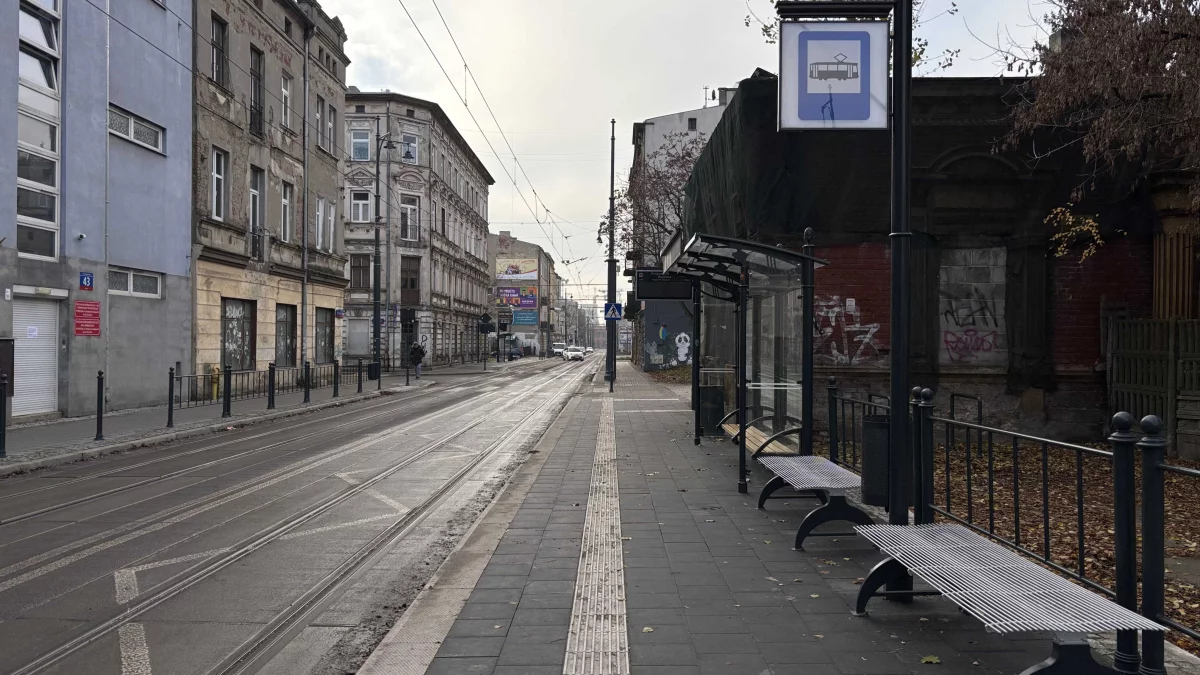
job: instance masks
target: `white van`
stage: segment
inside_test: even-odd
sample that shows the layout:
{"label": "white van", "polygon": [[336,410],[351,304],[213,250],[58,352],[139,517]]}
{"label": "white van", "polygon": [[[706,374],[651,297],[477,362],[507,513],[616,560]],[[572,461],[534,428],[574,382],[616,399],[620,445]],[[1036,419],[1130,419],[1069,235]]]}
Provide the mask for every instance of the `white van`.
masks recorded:
{"label": "white van", "polygon": [[557,342],[552,344],[551,355],[554,356],[563,356],[567,346],[565,342]]}

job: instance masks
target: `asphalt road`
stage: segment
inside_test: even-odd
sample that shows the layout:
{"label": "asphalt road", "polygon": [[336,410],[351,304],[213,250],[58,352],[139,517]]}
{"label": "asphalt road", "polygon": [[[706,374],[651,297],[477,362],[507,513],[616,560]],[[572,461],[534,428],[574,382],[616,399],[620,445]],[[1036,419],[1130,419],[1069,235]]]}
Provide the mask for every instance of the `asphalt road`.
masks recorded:
{"label": "asphalt road", "polygon": [[448,379],[440,386],[126,455],[0,481],[0,673],[190,674],[243,673],[346,673],[355,671],[584,380],[597,370],[598,358],[580,364],[549,360],[496,373]]}

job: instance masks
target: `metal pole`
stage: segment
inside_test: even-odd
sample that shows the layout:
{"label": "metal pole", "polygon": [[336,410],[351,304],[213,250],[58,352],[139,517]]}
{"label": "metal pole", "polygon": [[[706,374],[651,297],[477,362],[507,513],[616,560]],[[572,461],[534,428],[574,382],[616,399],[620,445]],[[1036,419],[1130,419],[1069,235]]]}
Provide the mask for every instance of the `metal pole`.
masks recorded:
{"label": "metal pole", "polygon": [[360,357],[357,361],[357,393],[363,393],[363,361]]}
{"label": "metal pole", "polygon": [[699,445],[701,441],[702,430],[701,417],[699,339],[701,327],[702,293],[699,281],[693,281],[692,287],[693,299],[693,335],[691,345],[692,352],[691,359],[692,398],[694,414],[694,444]]}
{"label": "metal pole", "polygon": [[311,361],[304,361],[304,371],[303,375],[304,381],[304,390],[303,403],[310,403],[311,381]]}
{"label": "metal pole", "polygon": [[739,431],[738,437],[739,463],[737,488],[739,493],[748,493],[745,438],[748,419],[747,414],[747,374],[745,366],[747,358],[747,321],[749,289],[744,277],[739,289],[736,345],[737,363],[736,367],[737,381],[737,389],[736,400]]}
{"label": "metal pole", "polygon": [[339,397],[340,385],[340,366],[338,362],[334,360],[333,367],[333,392],[332,396],[335,398]]}
{"label": "metal pole", "polygon": [[[1132,611],[1137,612],[1137,588],[1138,576],[1137,567],[1135,462],[1137,435],[1132,432],[1133,416],[1126,412],[1118,412],[1112,419],[1113,433],[1108,437],[1113,453],[1113,476],[1115,517],[1114,522],[1115,589],[1117,603]],[[1137,631],[1116,631],[1116,651],[1113,657],[1114,670],[1121,673],[1136,674],[1139,668],[1138,639]]]}
{"label": "metal pole", "polygon": [[275,407],[276,386],[277,378],[277,366],[274,362],[270,362],[268,366],[268,380],[267,384],[268,390],[268,398],[267,409],[274,409]]}
{"label": "metal pole", "polygon": [[828,454],[830,461],[836,464],[840,462],[839,451],[838,422],[837,399],[837,384],[835,376],[829,376],[827,385],[828,403],[827,415],[828,435],[829,442],[828,449]]}
{"label": "metal pole", "polygon": [[231,401],[232,379],[232,368],[230,364],[225,364],[223,372],[223,384],[224,390],[222,393],[222,417],[231,417]]}
{"label": "metal pole", "polygon": [[[314,29],[306,28],[304,34],[304,60],[302,72],[303,82],[303,107],[302,142],[303,190],[301,228],[302,271],[300,322],[300,360],[307,359],[307,320],[309,269],[309,240],[308,236],[309,226],[308,220],[310,195],[309,190],[309,145],[310,77],[310,47]],[[322,225],[318,222],[317,227]]]}
{"label": "metal pole", "polygon": [[99,369],[97,377],[97,402],[96,425],[96,432],[94,440],[99,441],[103,440],[103,423],[104,401],[104,371]]}
{"label": "metal pole", "polygon": [[[806,328],[801,332],[802,348],[802,363],[801,440],[800,455],[813,455],[814,407],[814,347],[811,328],[815,322],[814,308],[815,270],[815,263],[811,259],[803,261],[802,272],[802,290],[803,294],[802,325]],[[814,252],[812,228],[805,228],[803,253],[811,257]],[[780,323],[774,329],[781,330]]]}
{"label": "metal pole", "polygon": [[[167,428],[173,428],[173,417],[174,403],[175,367],[170,367],[169,372],[168,403],[168,409]],[[0,388],[0,405],[3,405],[3,390]],[[0,457],[3,457],[3,450],[0,446]]]}
{"label": "metal pole", "polygon": [[[1161,466],[1165,456],[1166,441],[1161,435],[1164,425],[1159,417],[1151,415],[1143,418],[1140,426],[1145,435],[1136,445],[1142,454],[1142,616],[1159,622],[1164,612],[1165,517],[1164,502],[1164,478]],[[1142,661],[1139,672],[1143,675],[1165,675],[1164,658],[1164,633],[1160,631],[1142,631],[1141,648]]]}
{"label": "metal pole", "polygon": [[[380,223],[381,219],[380,208],[380,161],[385,137],[379,135],[379,116],[375,120],[376,142],[375,201],[374,224],[373,284],[373,358],[375,363],[381,363],[381,344],[380,340],[381,326],[381,256]],[[376,370],[376,376],[382,375]]]}
{"label": "metal pole", "polygon": [[[616,302],[615,218],[615,117],[611,122],[610,153],[610,203],[608,223],[609,254],[608,259],[607,302],[611,304]],[[608,365],[609,392],[612,393],[616,376],[617,322],[607,320],[608,353],[605,358]]]}
{"label": "metal pole", "polygon": [[7,373],[0,373],[0,458],[6,458],[6,438],[7,420],[8,398],[8,387],[9,379]]}
{"label": "metal pole", "polygon": [[908,525],[908,481],[910,458],[909,444],[910,436],[908,415],[904,414],[903,404],[910,392],[909,353],[909,308],[910,304],[909,273],[911,234],[909,229],[910,112],[910,93],[912,62],[912,3],[899,0],[894,13],[892,121],[891,254],[891,399],[893,407],[890,418],[889,524]]}
{"label": "metal pole", "polygon": [[382,363],[377,361],[375,365],[377,377],[376,379],[377,383],[377,391],[382,390]]}

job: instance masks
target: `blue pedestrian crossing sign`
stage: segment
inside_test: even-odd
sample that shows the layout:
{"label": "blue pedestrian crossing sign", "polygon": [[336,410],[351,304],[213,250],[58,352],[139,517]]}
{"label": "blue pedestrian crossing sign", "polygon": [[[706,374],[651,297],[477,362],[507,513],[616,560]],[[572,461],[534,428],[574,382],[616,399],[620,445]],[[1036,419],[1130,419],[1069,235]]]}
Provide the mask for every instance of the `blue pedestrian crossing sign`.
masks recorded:
{"label": "blue pedestrian crossing sign", "polygon": [[622,319],[622,307],[621,303],[605,303],[604,312],[604,317],[606,321],[618,321]]}

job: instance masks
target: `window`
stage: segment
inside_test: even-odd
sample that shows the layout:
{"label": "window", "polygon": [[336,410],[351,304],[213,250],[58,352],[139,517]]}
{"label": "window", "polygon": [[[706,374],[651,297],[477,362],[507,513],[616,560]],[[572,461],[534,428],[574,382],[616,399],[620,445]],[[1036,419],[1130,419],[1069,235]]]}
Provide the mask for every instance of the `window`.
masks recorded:
{"label": "window", "polygon": [[22,7],[19,11],[19,38],[51,52],[57,52],[58,50],[55,21],[39,13],[35,13]]}
{"label": "window", "polygon": [[445,168],[445,157],[444,153],[440,153],[438,161],[438,173],[444,180],[446,179]]}
{"label": "window", "polygon": [[109,268],[107,273],[108,287],[108,293],[114,295],[128,295],[147,298],[161,298],[161,275],[149,272],[142,272],[119,268]]}
{"label": "window", "polygon": [[17,136],[19,142],[49,153],[57,153],[57,126],[23,113],[18,113]]}
{"label": "window", "polygon": [[351,193],[351,221],[358,223],[370,222],[371,218],[371,204],[370,200],[371,196],[369,192],[355,191]]}
{"label": "window", "polygon": [[227,201],[226,178],[228,166],[228,154],[214,147],[212,151],[211,169],[212,173],[211,210],[211,216],[214,220],[223,221],[225,216]]}
{"label": "window", "polygon": [[371,157],[370,136],[370,131],[360,131],[356,130],[351,132],[352,157],[353,161],[370,161]]}
{"label": "window", "polygon": [[334,313],[332,309],[317,307],[315,311],[315,357],[317,363],[330,363],[334,361]]}
{"label": "window", "polygon": [[264,57],[261,51],[252,46],[250,50],[250,94],[251,99],[249,108],[250,124],[250,131],[257,135],[262,136],[264,132],[263,125],[263,108],[264,100],[263,73]]}
{"label": "window", "polygon": [[276,319],[275,336],[276,340],[275,357],[276,366],[283,367],[293,367],[297,366],[296,357],[297,327],[297,310],[296,305],[276,304]]}
{"label": "window", "polygon": [[326,237],[326,251],[332,253],[335,248],[335,240],[334,235],[335,229],[335,210],[334,206],[331,202],[327,209],[327,220],[326,224],[327,228]]}
{"label": "window", "polygon": [[447,236],[446,235],[446,212],[445,207],[442,207],[440,211],[440,232],[443,237]]}
{"label": "window", "polygon": [[235,370],[255,370],[255,361],[256,303],[252,301],[228,298],[222,298],[222,366],[229,365]]}
{"label": "window", "polygon": [[355,105],[355,113],[365,113],[365,105]]}
{"label": "window", "polygon": [[315,119],[315,126],[317,133],[317,143],[318,147],[324,147],[324,140],[325,128],[322,123],[322,117],[325,106],[325,102],[323,98],[319,96],[316,98]]}
{"label": "window", "polygon": [[406,108],[406,117],[411,118],[415,118],[415,113],[414,109],[410,108]]}
{"label": "window", "polygon": [[336,110],[333,106],[329,106],[326,123],[327,127],[326,134],[326,145],[325,149],[333,155],[335,145],[334,141],[335,137],[336,121]]}
{"label": "window", "polygon": [[263,225],[263,202],[265,195],[265,175],[263,169],[251,166],[250,175],[250,222],[251,258],[262,261],[265,257]]}
{"label": "window", "polygon": [[17,152],[17,174],[18,178],[41,184],[51,188],[56,187],[56,173],[57,163],[53,160],[19,148]]}
{"label": "window", "polygon": [[371,277],[371,255],[367,254],[352,254],[350,257],[350,282],[349,287],[352,289],[368,289],[372,288]]}
{"label": "window", "polygon": [[293,78],[285,73],[282,77],[281,88],[281,126],[285,129],[291,130],[292,104],[292,86]]}
{"label": "window", "polygon": [[697,131],[697,118],[691,117],[693,118],[688,118],[688,131]]}
{"label": "window", "polygon": [[414,241],[419,239],[420,198],[415,196],[401,195],[400,216],[401,221],[400,236],[401,240]]}
{"label": "window", "polygon": [[324,242],[323,239],[323,226],[325,215],[325,199],[319,196],[316,203],[315,222],[316,244],[316,249],[319,250],[323,249]]}
{"label": "window", "polygon": [[290,242],[292,237],[292,206],[294,187],[292,184],[283,181],[281,193],[281,208],[280,239],[284,242]]}
{"label": "window", "polygon": [[226,23],[214,14],[212,18],[211,34],[210,38],[211,52],[210,76],[212,80],[222,87],[228,87],[227,77],[228,73],[227,56],[228,27]]}
{"label": "window", "polygon": [[292,24],[291,20],[285,17],[284,20],[284,32],[286,36],[290,39],[292,36]]}
{"label": "window", "polygon": [[415,164],[419,163],[419,149],[417,135],[402,134],[402,161],[406,163]]}
{"label": "window", "polygon": [[420,257],[402,257],[400,267],[401,305],[420,305]]}
{"label": "window", "polygon": [[118,108],[110,106],[108,113],[108,127],[110,132],[125,139],[159,152],[163,152],[163,128]]}

